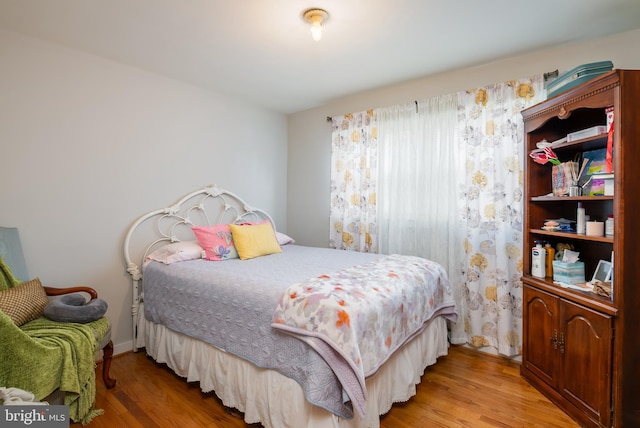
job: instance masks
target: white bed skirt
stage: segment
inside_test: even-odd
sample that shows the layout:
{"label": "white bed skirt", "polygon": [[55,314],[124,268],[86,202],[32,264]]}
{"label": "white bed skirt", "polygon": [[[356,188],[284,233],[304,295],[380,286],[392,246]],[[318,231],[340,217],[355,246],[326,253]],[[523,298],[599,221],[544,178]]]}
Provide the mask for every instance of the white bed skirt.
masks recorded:
{"label": "white bed skirt", "polygon": [[352,420],[340,418],[321,408],[307,402],[301,387],[297,382],[273,370],[259,368],[251,363],[216,347],[148,321],[139,315],[137,348],[146,348],[146,353],[159,363],[165,363],[178,375],[190,382],[198,381],[203,392],[215,391],[225,406],[237,409],[244,413],[244,420],[248,423],[261,423],[266,427],[307,427],[320,428],[341,427],[376,428],[380,426],[379,416],[387,413],[394,402],[405,402],[416,393],[416,387],[426,367],[434,364],[439,357],[447,354],[448,348],[446,319],[439,317],[430,322],[423,332],[393,355],[378,372],[366,380],[368,398],[366,408],[366,420],[362,420],[357,413]]}

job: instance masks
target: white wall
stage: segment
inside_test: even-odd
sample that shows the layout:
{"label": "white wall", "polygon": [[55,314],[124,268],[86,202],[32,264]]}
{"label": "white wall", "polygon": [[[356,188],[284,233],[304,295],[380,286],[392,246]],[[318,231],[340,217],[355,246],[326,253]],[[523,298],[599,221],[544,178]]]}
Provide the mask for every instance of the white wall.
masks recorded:
{"label": "white wall", "polygon": [[584,43],[557,47],[546,51],[536,52],[483,65],[416,80],[359,94],[334,101],[322,107],[288,115],[288,215],[287,232],[301,244],[327,247],[329,239],[329,201],[330,179],[331,125],[326,121],[326,117],[399,104],[455,92],[489,84],[543,73],[557,69],[562,73],[581,64],[606,60],[611,60],[616,68],[640,69],[640,56],[637,49],[640,44],[640,29]]}
{"label": "white wall", "polygon": [[116,354],[131,348],[131,290],[121,251],[123,238],[129,225],[143,213],[170,205],[185,194],[209,184],[216,184],[242,196],[251,204],[271,213],[278,227],[284,231],[286,223],[287,124],[285,116],[132,67],[39,40],[0,30],[0,225],[19,227],[30,276],[39,276],[43,283],[54,286],[91,285],[109,305],[108,315],[113,322]]}
{"label": "white wall", "polygon": [[126,229],[140,214],[168,205],[186,193],[208,184],[218,184],[244,197],[248,202],[271,213],[280,229],[293,236],[301,244],[327,246],[329,229],[330,126],[325,117],[396,104],[557,69],[564,71],[583,63],[610,59],[617,68],[640,68],[640,59],[635,48],[640,44],[640,30],[572,46],[567,46],[396,85],[340,99],[323,107],[285,116],[135,68],[0,29],[0,226],[19,226],[29,273],[56,287],[85,284],[95,287],[109,305],[108,315],[113,321],[116,353],[131,349],[131,292],[120,249]]}

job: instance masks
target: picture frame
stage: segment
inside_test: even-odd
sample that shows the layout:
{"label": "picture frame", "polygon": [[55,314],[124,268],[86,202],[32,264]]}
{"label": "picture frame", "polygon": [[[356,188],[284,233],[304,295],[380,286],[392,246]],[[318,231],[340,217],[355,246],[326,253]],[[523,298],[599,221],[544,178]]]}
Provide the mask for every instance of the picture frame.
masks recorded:
{"label": "picture frame", "polygon": [[611,262],[604,260],[600,260],[595,270],[592,278],[589,284],[593,285],[597,279],[602,282],[610,282],[612,278],[612,268],[613,266]]}

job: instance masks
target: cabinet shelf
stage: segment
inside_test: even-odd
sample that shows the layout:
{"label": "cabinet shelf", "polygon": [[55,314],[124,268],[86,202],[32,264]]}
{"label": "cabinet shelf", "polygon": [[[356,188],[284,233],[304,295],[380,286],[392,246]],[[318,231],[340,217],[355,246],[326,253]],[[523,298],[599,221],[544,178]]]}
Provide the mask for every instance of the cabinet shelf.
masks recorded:
{"label": "cabinet shelf", "polygon": [[530,198],[530,202],[561,202],[574,201],[578,202],[585,201],[599,201],[614,200],[614,195],[596,196],[592,196],[587,195],[583,196],[562,196],[558,197],[554,196],[534,196]]}
{"label": "cabinet shelf", "polygon": [[617,313],[617,309],[613,305],[612,301],[608,298],[588,291],[583,291],[569,288],[565,288],[555,284],[551,278],[542,279],[528,275],[523,276],[528,284],[534,285],[538,288],[562,297],[566,299],[614,317]]}
{"label": "cabinet shelf", "polygon": [[[584,149],[589,150],[605,146],[609,135],[605,133],[595,136],[577,140],[569,142],[566,141],[553,146],[552,149],[555,151],[561,151],[565,149],[577,147],[584,150]],[[531,153],[538,153],[543,152],[543,149],[536,148],[536,149],[531,150]]]}
{"label": "cabinet shelf", "polygon": [[549,231],[542,229],[531,229],[528,233],[539,235],[559,237],[579,240],[588,241],[608,243],[614,244],[614,238],[610,237],[591,236],[582,234],[578,234],[574,232],[569,232]]}

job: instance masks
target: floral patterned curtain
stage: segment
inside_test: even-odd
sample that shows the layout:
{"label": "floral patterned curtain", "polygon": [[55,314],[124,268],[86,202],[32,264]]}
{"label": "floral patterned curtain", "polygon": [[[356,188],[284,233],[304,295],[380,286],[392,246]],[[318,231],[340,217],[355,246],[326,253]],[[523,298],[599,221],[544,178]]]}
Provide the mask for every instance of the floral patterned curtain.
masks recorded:
{"label": "floral patterned curtain", "polygon": [[461,160],[464,164],[464,183],[460,193],[460,204],[465,236],[459,244],[464,261],[462,274],[466,277],[463,292],[465,306],[462,312],[469,344],[479,347],[488,346],[507,356],[520,354],[522,346],[522,260],[524,131],[521,110],[543,100],[545,96],[542,75],[533,78],[507,82],[458,93],[458,104]]}
{"label": "floral patterned curtain", "polygon": [[[506,357],[521,354],[522,308],[522,256],[524,130],[520,111],[542,100],[546,97],[542,75],[457,93],[457,122],[450,126],[442,119],[429,126],[430,132],[448,134],[451,126],[455,126],[457,164],[452,182],[459,186],[459,192],[450,192],[454,208],[450,208],[451,228],[448,239],[439,239],[443,252],[453,252],[449,258],[458,268],[448,268],[457,297],[459,323],[450,326],[452,343],[467,343],[479,347],[490,346]],[[393,175],[378,172],[378,114],[383,114],[384,110],[369,111],[333,118],[331,180],[330,247],[367,252],[378,252],[379,244],[387,252],[389,243],[378,243],[377,179],[384,180]],[[434,156],[418,156],[414,154],[417,169],[442,169],[442,161],[433,162]],[[415,250],[396,240],[393,251],[410,253]],[[401,138],[420,138],[410,132]],[[394,188],[397,184],[381,183],[382,187]],[[452,204],[443,199],[439,209]],[[430,109],[418,109],[417,115],[426,112]],[[393,129],[385,121],[383,129]],[[446,198],[448,193],[444,192],[439,198]],[[382,135],[384,142],[390,136]]]}
{"label": "floral patterned curtain", "polygon": [[376,220],[376,185],[378,161],[377,134],[377,122],[375,112],[371,110],[332,118],[331,196],[330,223],[330,247],[363,252],[377,252]]}

